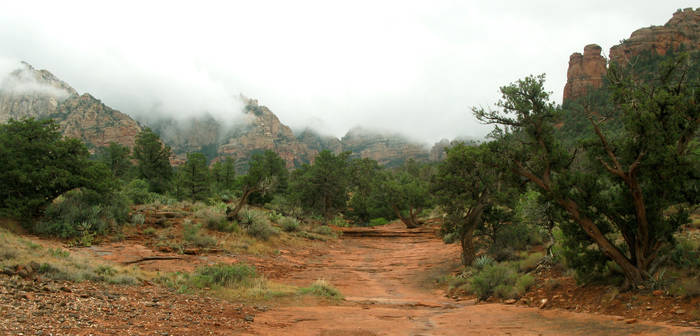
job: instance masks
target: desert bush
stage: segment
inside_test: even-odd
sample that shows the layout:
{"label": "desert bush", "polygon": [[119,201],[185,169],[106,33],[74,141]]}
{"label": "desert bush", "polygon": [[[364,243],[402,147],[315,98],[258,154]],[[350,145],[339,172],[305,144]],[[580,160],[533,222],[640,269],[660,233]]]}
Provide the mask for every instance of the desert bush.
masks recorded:
{"label": "desert bush", "polygon": [[375,226],[379,226],[387,224],[388,222],[389,221],[382,217],[378,217],[380,218],[375,218],[370,220],[369,222],[369,226],[371,227]]}
{"label": "desert bush", "polygon": [[247,227],[247,233],[251,236],[263,240],[268,240],[271,236],[279,234],[278,232],[270,223],[266,218],[257,216]]}
{"label": "desert bush", "polygon": [[145,229],[144,229],[143,233],[146,235],[151,236],[155,236],[156,232],[156,229],[153,227],[149,227]]}
{"label": "desert bush", "polygon": [[235,230],[237,226],[235,223],[229,222],[223,212],[215,208],[209,207],[198,210],[195,214],[196,217],[202,219],[207,228],[218,231],[225,232],[231,232]]}
{"label": "desert bush", "polygon": [[151,194],[148,189],[148,183],[144,180],[138,179],[134,179],[127,184],[124,189],[123,192],[131,201],[134,204],[145,204],[151,202]]}
{"label": "desert bush", "polygon": [[200,248],[209,247],[216,245],[216,240],[212,237],[208,235],[204,234],[200,232],[201,228],[200,224],[193,223],[187,219],[183,224],[183,239],[187,242],[195,246]]}
{"label": "desert bush", "polygon": [[334,287],[327,281],[322,279],[317,279],[319,280],[314,281],[310,287],[302,288],[298,291],[302,294],[309,294],[322,297],[334,299],[340,299],[343,297],[339,290]]}
{"label": "desert bush", "polygon": [[300,230],[300,224],[298,220],[294,218],[288,217],[282,217],[278,222],[282,229],[286,232],[296,232]]}
{"label": "desert bush", "polygon": [[114,193],[103,195],[91,190],[76,189],[68,192],[61,196],[46,209],[44,218],[35,224],[33,229],[36,233],[57,236],[64,238],[81,237],[98,234],[104,234],[111,230],[115,230],[128,220],[129,209],[127,199],[120,194]]}
{"label": "desert bush", "polygon": [[522,272],[529,272],[535,269],[544,256],[542,253],[537,252],[532,254],[531,254],[522,260],[518,262],[519,270]]}
{"label": "desert bush", "polygon": [[130,222],[134,225],[143,225],[145,221],[145,216],[142,214],[138,213],[131,215],[131,219]]}
{"label": "desert bush", "polygon": [[677,281],[670,286],[669,292],[674,295],[685,298],[692,298],[700,296],[700,278],[697,277],[693,278],[682,279]]}
{"label": "desert bush", "polygon": [[314,231],[312,232],[322,235],[330,236],[334,236],[336,235],[334,231],[330,227],[326,226],[318,226],[312,230]]}
{"label": "desert bush", "polygon": [[485,268],[487,266],[493,265],[496,261],[491,257],[487,255],[483,255],[478,257],[477,257],[472,264],[476,269],[481,270]]}
{"label": "desert bush", "polygon": [[486,266],[480,271],[472,276],[470,283],[471,290],[477,295],[479,299],[485,299],[491,296],[502,298],[515,298],[521,296],[534,282],[534,278],[529,275],[520,275],[515,270],[508,266],[503,264],[493,264]]}
{"label": "desert bush", "polygon": [[194,275],[193,282],[199,287],[210,287],[214,286],[229,287],[236,287],[252,279],[258,277],[255,268],[246,264],[239,263],[230,265],[222,264],[218,264],[210,266],[205,266],[198,268]]}
{"label": "desert bush", "polygon": [[686,238],[679,238],[677,242],[670,255],[671,256],[671,260],[676,266],[681,267],[687,268],[691,267],[696,268],[700,268],[700,242],[691,240]]}

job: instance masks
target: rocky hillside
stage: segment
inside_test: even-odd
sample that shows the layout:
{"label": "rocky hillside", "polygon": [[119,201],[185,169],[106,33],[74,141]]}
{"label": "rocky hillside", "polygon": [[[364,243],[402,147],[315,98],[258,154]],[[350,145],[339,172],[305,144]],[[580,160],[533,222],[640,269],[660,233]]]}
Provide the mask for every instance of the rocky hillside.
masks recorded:
{"label": "rocky hillside", "polygon": [[31,117],[38,118],[52,118],[57,121],[64,135],[83,140],[91,149],[115,142],[131,147],[134,143],[135,136],[140,132],[141,128],[139,124],[128,116],[107,106],[89,94],[79,95],[77,91],[46,70],[37,70],[27,63],[22,62],[19,68],[8,75],[0,85],[0,122],[5,122],[11,118],[18,119]]}
{"label": "rocky hillside", "polygon": [[[164,142],[173,148],[174,156],[170,159],[173,164],[184,163],[187,152],[201,152],[214,161],[229,157],[236,159],[237,168],[242,171],[246,169],[249,158],[254,153],[269,149],[279,153],[290,169],[312,161],[321,150],[329,150],[336,153],[351,151],[354,157],[375,159],[382,165],[395,166],[409,159],[427,162],[430,158],[429,150],[397,134],[385,134],[356,128],[350,131],[341,139],[322,135],[307,129],[296,134],[271,111],[253,99],[241,97],[244,103],[243,118],[236,118],[236,122],[219,120],[207,115],[182,121],[168,118],[141,120],[159,134]],[[127,115],[113,109],[87,93],[81,95],[69,85],[45,70],[38,70],[23,62],[20,67],[4,79],[0,86],[0,122],[28,117],[56,119],[64,135],[81,139],[92,149],[114,142],[133,147],[136,135],[142,130],[140,124]],[[432,155],[437,159],[441,158],[440,149]]]}
{"label": "rocky hillside", "polygon": [[353,153],[352,157],[367,158],[375,160],[381,165],[390,166],[396,166],[401,164],[408,159],[413,159],[417,161],[428,161],[429,157],[429,153],[428,149],[421,145],[412,142],[399,134],[394,134],[375,132],[360,128],[352,128],[341,140],[343,151],[349,151]]}
{"label": "rocky hillside", "polygon": [[[686,50],[700,50],[700,9],[688,8],[675,12],[670,20],[664,26],[652,26],[636,30],[629,38],[610,48],[609,57],[611,62],[615,62],[619,64],[624,64],[643,52],[652,52],[662,56],[672,50],[678,50],[682,48]],[[570,56],[567,80],[563,96],[564,100],[579,98],[586,93],[587,87],[598,88],[602,86],[607,67],[607,62],[601,55],[601,47],[594,44],[585,46],[583,54],[576,52]]]}

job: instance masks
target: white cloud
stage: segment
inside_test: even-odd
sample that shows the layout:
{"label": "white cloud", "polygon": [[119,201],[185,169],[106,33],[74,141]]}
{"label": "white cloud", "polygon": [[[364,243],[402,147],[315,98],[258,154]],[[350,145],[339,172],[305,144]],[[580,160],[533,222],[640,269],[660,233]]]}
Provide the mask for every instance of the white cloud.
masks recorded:
{"label": "white cloud", "polygon": [[303,129],[311,121],[322,132],[340,137],[353,126],[394,130],[429,142],[461,135],[481,136],[489,130],[471,117],[470,106],[490,105],[499,99],[498,88],[529,74],[548,73],[548,87],[557,101],[561,99],[569,55],[590,43],[598,43],[606,50],[638,28],[665,23],[678,7],[687,7],[687,1],[609,1],[564,2],[560,1],[359,1],[316,1],[201,1],[196,3],[123,1],[116,3],[91,2],[10,2],[0,5],[0,56],[26,60],[37,67],[46,68],[82,92],[89,92],[111,106],[131,115],[169,114],[182,119],[205,112],[227,120],[240,111],[239,93],[258,99],[294,129]]}

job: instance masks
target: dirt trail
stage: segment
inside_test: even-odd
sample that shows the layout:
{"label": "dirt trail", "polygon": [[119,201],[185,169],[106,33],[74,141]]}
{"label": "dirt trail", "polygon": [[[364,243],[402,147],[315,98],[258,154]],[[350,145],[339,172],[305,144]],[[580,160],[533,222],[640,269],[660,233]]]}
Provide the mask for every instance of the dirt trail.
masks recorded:
{"label": "dirt trail", "polygon": [[441,292],[428,290],[436,276],[452,268],[459,259],[458,246],[443,244],[432,232],[424,230],[406,230],[397,223],[377,229],[353,230],[348,232],[324,254],[307,257],[304,261],[306,267],[299,271],[290,273],[277,281],[304,286],[317,279],[328,280],[345,295],[345,301],[337,303],[315,304],[302,304],[277,308],[257,315],[251,329],[251,335],[311,335],[334,336],[353,335],[357,336],[382,335],[641,335],[700,335],[699,330],[648,322],[627,324],[625,320],[611,316],[576,313],[559,310],[546,310],[498,304],[476,304],[472,301],[456,301],[445,297]]}

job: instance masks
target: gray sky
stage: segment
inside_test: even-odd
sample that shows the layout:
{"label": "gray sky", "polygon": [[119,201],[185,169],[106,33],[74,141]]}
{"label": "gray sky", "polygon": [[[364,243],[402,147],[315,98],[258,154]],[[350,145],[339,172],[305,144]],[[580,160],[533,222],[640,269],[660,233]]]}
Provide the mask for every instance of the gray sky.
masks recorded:
{"label": "gray sky", "polygon": [[131,115],[167,114],[182,118],[207,111],[220,118],[234,121],[240,110],[239,92],[259,100],[290,126],[297,129],[307,126],[338,137],[354,126],[401,132],[426,143],[461,135],[482,136],[489,130],[471,117],[470,106],[490,106],[499,99],[498,88],[529,74],[546,73],[553,98],[560,103],[570,54],[593,42],[602,45],[604,52],[639,28],[666,23],[676,9],[700,5],[695,1],[654,0],[634,1],[503,1],[296,1],[195,1],[185,4],[174,1],[84,1],[13,1],[0,3],[0,63],[24,60],[38,68],[47,69],[82,93],[88,92],[114,108]]}

